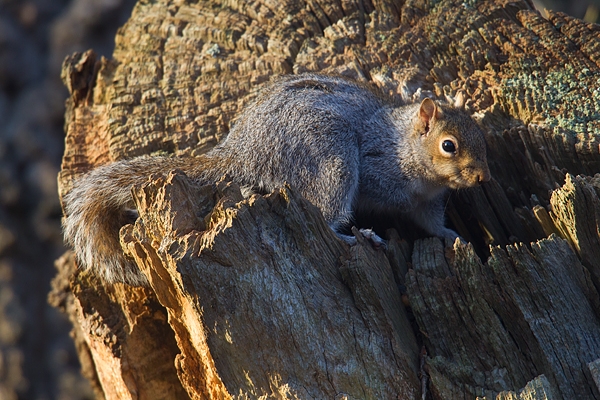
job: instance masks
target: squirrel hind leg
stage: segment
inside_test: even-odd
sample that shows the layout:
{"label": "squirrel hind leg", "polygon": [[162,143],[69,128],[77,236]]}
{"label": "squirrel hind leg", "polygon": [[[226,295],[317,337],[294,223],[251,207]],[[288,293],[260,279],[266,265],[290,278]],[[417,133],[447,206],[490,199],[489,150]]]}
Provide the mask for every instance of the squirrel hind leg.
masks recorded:
{"label": "squirrel hind leg", "polygon": [[[362,237],[371,243],[374,248],[380,248],[387,249],[387,242],[376,234],[373,230],[369,229],[359,229],[359,232]],[[345,242],[351,246],[357,245],[358,241],[356,236],[347,235],[340,233],[336,231],[337,236]]]}
{"label": "squirrel hind leg", "polygon": [[378,248],[382,248],[386,249],[387,247],[387,242],[376,234],[372,229],[362,229],[362,228],[358,230],[362,236],[370,242],[372,243],[373,247]]}
{"label": "squirrel hind leg", "polygon": [[347,235],[341,232],[343,227],[349,225],[352,220],[352,212],[348,209],[347,211],[342,213],[334,220],[329,222],[330,228],[336,233],[338,237],[351,246],[358,244],[357,235],[358,235],[370,242],[374,248],[387,248],[387,242],[376,234],[372,229],[363,229],[365,228],[357,229],[352,226],[352,231],[355,235]]}

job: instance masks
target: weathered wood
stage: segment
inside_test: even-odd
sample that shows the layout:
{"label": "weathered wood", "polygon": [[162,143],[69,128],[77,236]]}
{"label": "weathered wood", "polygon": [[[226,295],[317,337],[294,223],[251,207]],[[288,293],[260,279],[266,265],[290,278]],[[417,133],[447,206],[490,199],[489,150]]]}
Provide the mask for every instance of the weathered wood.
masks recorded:
{"label": "weathered wood", "polygon": [[597,216],[599,187],[596,179],[567,176],[565,185],[552,193],[552,222],[545,212],[538,211],[549,230],[561,231],[580,256],[579,260],[567,243],[553,235],[548,239],[532,244],[532,253],[524,246],[507,246],[507,252],[497,247],[493,248],[485,267],[471,249],[458,244],[456,256],[449,264],[444,259],[441,244],[436,244],[435,259],[431,259],[431,246],[417,241],[413,253],[413,270],[409,271],[409,298],[431,354],[438,355],[429,361],[431,378],[440,398],[462,398],[465,392],[480,396],[494,396],[485,390],[500,391],[504,385],[521,388],[535,374],[545,374],[556,394],[552,398],[586,399],[598,397],[598,388],[591,368],[600,351],[600,299],[597,288],[597,258],[587,256],[597,251],[599,234]]}
{"label": "weathered wood", "polygon": [[[62,307],[72,319],[74,326],[74,339],[79,350],[84,375],[92,382],[97,398],[116,399],[184,399],[188,397],[181,385],[173,368],[173,360],[179,352],[173,337],[173,332],[167,321],[167,315],[163,307],[159,305],[153,292],[144,288],[134,288],[123,285],[106,286],[95,276],[83,273],[75,274],[71,271],[71,277],[60,274],[53,280],[53,290],[50,296],[53,305]],[[68,259],[62,258],[57,265],[61,272],[68,271],[74,264],[72,255]]]}
{"label": "weathered wood", "polygon": [[554,191],[550,200],[552,208],[551,215],[555,226],[568,241],[579,256],[582,262],[588,269],[592,275],[596,288],[600,288],[600,174],[593,178],[580,176],[574,177],[568,173],[564,186]]}
{"label": "weathered wood", "polygon": [[[390,219],[372,223],[394,228],[411,243],[400,242],[394,232],[386,253],[363,243],[349,249],[329,230],[316,210],[286,187],[267,196],[242,200],[237,189],[224,183],[197,189],[178,173],[155,177],[134,192],[142,219],[122,230],[122,244],[150,279],[152,290],[104,286],[82,273],[71,279],[73,307],[66,308],[83,339],[80,354],[90,354],[97,367],[96,375],[106,398],[173,398],[184,392],[191,398],[313,397],[318,398],[416,398],[428,393],[437,399],[470,398],[599,399],[597,361],[600,357],[599,177],[587,177],[599,171],[600,28],[555,12],[543,19],[528,2],[512,0],[379,2],[294,1],[240,2],[139,1],[128,23],[119,31],[112,60],[96,60],[92,52],[67,58],[62,75],[71,91],[66,118],[67,139],[58,191],[64,195],[78,174],[113,160],[158,152],[190,157],[205,152],[224,136],[239,110],[273,74],[321,70],[372,82],[396,101],[429,95],[443,99],[461,89],[468,94],[467,107],[486,130],[493,181],[480,188],[454,194],[449,202],[448,217],[470,245],[455,244],[453,255],[436,239],[416,240],[411,227]],[[164,374],[155,382],[141,367],[151,360]],[[415,350],[423,343],[427,349],[421,372]],[[159,321],[160,333],[152,338],[150,324]],[[422,394],[420,378],[431,379]],[[113,365],[113,375],[102,372]],[[160,350],[162,339],[171,344]],[[408,314],[400,305],[410,303]]]}
{"label": "weathered wood", "polygon": [[[545,376],[541,374],[540,376],[531,381],[521,390],[517,393],[513,391],[508,391],[502,392],[496,396],[495,400],[528,400],[532,399],[547,400],[558,399],[557,395]],[[487,399],[485,397],[481,400]]]}
{"label": "weathered wood", "polygon": [[82,314],[77,308],[75,304],[75,299],[70,288],[73,277],[77,272],[73,252],[67,252],[54,263],[58,272],[51,283],[52,288],[48,296],[48,301],[50,305],[59,309],[68,316],[73,325],[71,336],[74,342],[79,358],[81,366],[81,371],[84,377],[88,379],[91,384],[94,394],[98,400],[104,400],[105,396],[95,367],[92,353],[85,339],[85,332],[82,328],[79,318]]}
{"label": "weathered wood", "polygon": [[[429,245],[416,246],[413,255],[413,270],[409,271],[408,292],[412,307],[430,353],[435,355],[428,364],[433,367],[431,375],[434,384],[439,373],[453,385],[439,394],[442,399],[460,398],[465,392],[475,396],[490,396],[485,390],[497,391],[523,387],[534,376],[544,374],[562,396],[557,398],[582,399],[593,398],[598,395],[597,388],[587,375],[587,364],[597,359],[600,353],[600,340],[599,297],[588,272],[581,264],[566,242],[554,236],[531,245],[531,250],[521,245],[509,245],[505,250],[493,247],[491,256],[484,267],[471,248],[457,243],[455,261],[445,266],[445,261],[438,256],[435,263],[428,259]],[[441,244],[437,243],[437,254],[443,254]]]}
{"label": "weathered wood", "polygon": [[[178,357],[178,373],[186,389],[198,398],[215,398],[242,393],[255,397],[274,394],[303,398],[334,398],[344,393],[351,398],[414,398],[419,391],[416,376],[417,346],[403,308],[390,266],[383,252],[372,249],[370,243],[363,243],[350,249],[330,230],[319,210],[287,188],[265,197],[256,196],[243,200],[238,188],[224,183],[217,184],[216,197],[207,187],[194,190],[183,175],[168,175],[136,190],[135,197],[144,223],[137,224],[124,234],[125,245],[146,274],[161,303],[166,307],[181,353]],[[196,216],[207,203],[216,204],[206,217],[206,231],[194,230],[201,225]]]}

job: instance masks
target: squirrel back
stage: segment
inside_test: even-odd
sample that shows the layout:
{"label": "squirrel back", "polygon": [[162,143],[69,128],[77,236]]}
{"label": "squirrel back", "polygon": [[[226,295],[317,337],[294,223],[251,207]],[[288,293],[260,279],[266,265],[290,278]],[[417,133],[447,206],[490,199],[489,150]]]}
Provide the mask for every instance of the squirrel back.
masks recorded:
{"label": "squirrel back", "polygon": [[[145,283],[145,278],[121,251],[118,236],[119,228],[133,219],[130,187],[146,181],[152,173],[180,169],[200,183],[214,182],[226,174],[247,190],[260,192],[271,191],[287,182],[321,210],[328,223],[336,231],[351,220],[354,209],[365,208],[407,213],[430,234],[452,238],[458,234],[444,227],[441,200],[446,190],[473,186],[489,179],[483,134],[458,101],[453,107],[427,99],[420,103],[401,106],[392,105],[366,86],[337,77],[312,74],[285,77],[268,86],[240,115],[224,141],[208,153],[198,158],[177,158],[143,157],[102,166],[81,177],[64,199],[65,209],[64,228],[65,238],[74,248],[81,264],[98,272],[109,282],[121,281],[137,285]],[[351,243],[353,238],[342,237]]]}

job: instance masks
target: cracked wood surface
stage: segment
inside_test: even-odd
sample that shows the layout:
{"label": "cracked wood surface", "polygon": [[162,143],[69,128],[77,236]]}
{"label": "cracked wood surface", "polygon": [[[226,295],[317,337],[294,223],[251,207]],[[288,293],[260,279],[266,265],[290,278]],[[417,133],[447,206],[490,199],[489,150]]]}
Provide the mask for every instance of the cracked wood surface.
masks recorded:
{"label": "cracked wood surface", "polygon": [[[525,1],[348,1],[192,2],[162,0],[138,2],[128,23],[117,34],[113,58],[97,60],[91,51],[66,59],[62,76],[71,93],[66,112],[66,146],[58,189],[63,195],[79,173],[115,160],[147,154],[199,155],[225,136],[237,113],[273,75],[311,71],[334,73],[372,82],[395,100],[409,101],[425,95],[443,99],[461,89],[467,91],[467,107],[485,130],[493,180],[480,188],[453,193],[448,206],[448,218],[470,245],[455,244],[455,253],[445,252],[437,239],[412,240],[419,235],[401,223],[371,222],[382,229],[395,227],[408,242],[392,242],[385,255],[362,243],[351,249],[338,242],[308,205],[287,189],[248,202],[227,186],[196,188],[179,175],[155,177],[135,194],[143,221],[122,230],[122,243],[150,278],[153,291],[106,285],[85,274],[58,277],[51,298],[70,315],[80,349],[100,398],[254,398],[263,395],[279,398],[415,398],[420,397],[417,345],[426,346],[424,373],[429,377],[426,393],[436,399],[492,398],[577,399],[598,398],[600,254],[600,210],[599,157],[600,27],[554,12],[544,19]],[[65,272],[74,261],[66,257],[59,265]],[[147,375],[145,365],[155,365],[153,376]],[[402,296],[411,307],[402,309]]]}

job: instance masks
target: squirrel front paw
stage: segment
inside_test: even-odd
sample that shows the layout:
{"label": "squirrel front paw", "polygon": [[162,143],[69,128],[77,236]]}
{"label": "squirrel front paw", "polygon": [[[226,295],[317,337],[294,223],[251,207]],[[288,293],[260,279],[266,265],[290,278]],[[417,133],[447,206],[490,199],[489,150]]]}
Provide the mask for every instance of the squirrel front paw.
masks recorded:
{"label": "squirrel front paw", "polygon": [[466,240],[453,230],[448,228],[443,228],[443,230],[436,235],[440,238],[444,240],[446,246],[453,246],[457,237],[461,242],[462,244],[466,244],[467,242]]}

